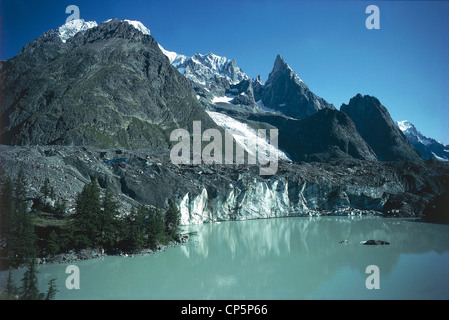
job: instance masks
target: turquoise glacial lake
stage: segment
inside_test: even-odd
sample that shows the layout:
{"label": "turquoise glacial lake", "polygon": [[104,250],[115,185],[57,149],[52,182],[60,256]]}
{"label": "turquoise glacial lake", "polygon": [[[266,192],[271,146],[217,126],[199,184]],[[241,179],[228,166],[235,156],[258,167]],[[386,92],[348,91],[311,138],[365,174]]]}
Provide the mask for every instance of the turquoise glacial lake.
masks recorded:
{"label": "turquoise glacial lake", "polygon": [[[268,300],[335,299],[449,299],[449,226],[416,222],[405,219],[389,219],[378,217],[294,217],[284,218],[225,222],[182,227],[183,232],[194,232],[188,243],[169,248],[156,254],[127,257],[111,256],[68,264],[48,264],[39,266],[38,273],[40,291],[46,291],[50,279],[55,278],[58,291],[55,299],[175,299],[201,300],[205,299],[228,300],[262,299]],[[66,273],[66,268],[71,265],[78,266],[80,289],[66,289],[66,279],[71,275]],[[391,245],[367,246],[359,242],[370,239],[387,241]],[[13,270],[14,281],[19,286],[24,270]],[[378,288],[369,289],[366,284],[369,277],[378,284]],[[378,273],[367,272],[367,266],[377,266]],[[6,281],[7,272],[2,272],[0,277],[3,287]]]}

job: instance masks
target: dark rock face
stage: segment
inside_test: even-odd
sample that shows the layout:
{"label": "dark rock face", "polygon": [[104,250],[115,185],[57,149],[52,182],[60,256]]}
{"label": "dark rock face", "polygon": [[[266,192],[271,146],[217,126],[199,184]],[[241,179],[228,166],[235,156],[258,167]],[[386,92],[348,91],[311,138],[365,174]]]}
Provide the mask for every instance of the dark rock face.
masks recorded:
{"label": "dark rock face", "polygon": [[251,106],[255,104],[254,95],[252,84],[250,80],[244,80],[235,85],[231,85],[229,90],[225,93],[235,95],[235,98],[230,102],[233,104],[239,104],[249,106]]}
{"label": "dark rock face", "polygon": [[262,93],[258,93],[264,105],[274,110],[282,112],[284,115],[298,119],[302,119],[312,115],[323,108],[335,109],[333,105],[328,103],[323,99],[315,95],[301,79],[296,74],[288,65],[279,54],[275,61],[274,66],[267,81],[263,87]]}
{"label": "dark rock face", "polygon": [[170,130],[179,127],[190,129],[194,120],[202,120],[207,127],[215,127],[214,123],[200,106],[189,83],[169,62],[151,36],[145,35],[126,22],[111,20],[74,37],[63,43],[52,30],[30,43],[14,58],[2,67],[0,78],[2,85],[2,99],[0,108],[1,126],[0,137],[2,143],[14,145],[58,144],[65,145],[88,145],[102,147],[140,148],[145,147],[168,147]]}
{"label": "dark rock face", "polygon": [[418,152],[414,149],[400,130],[395,124],[386,108],[374,97],[359,94],[350,100],[349,105],[343,104],[340,110],[347,114],[352,120],[361,136],[368,144],[375,153],[379,161],[422,161]]}
{"label": "dark rock face", "polygon": [[346,114],[340,111],[326,108],[317,112],[313,115],[303,120],[297,120],[280,116],[252,116],[248,118],[251,120],[265,122],[279,129],[279,148],[287,152],[293,161],[320,162],[328,161],[334,159],[347,159],[349,158],[372,161],[376,161],[376,155],[358,133],[352,121]]}
{"label": "dark rock face", "polygon": [[254,97],[256,102],[262,99],[263,87],[264,85],[261,80],[261,76],[259,75],[256,77],[257,78],[252,80],[252,84],[254,93]]}

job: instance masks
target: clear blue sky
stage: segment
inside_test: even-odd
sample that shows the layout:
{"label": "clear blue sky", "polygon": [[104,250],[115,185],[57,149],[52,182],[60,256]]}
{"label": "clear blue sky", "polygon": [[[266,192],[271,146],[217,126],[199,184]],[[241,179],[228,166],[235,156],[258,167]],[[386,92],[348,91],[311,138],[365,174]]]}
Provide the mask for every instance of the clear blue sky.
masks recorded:
{"label": "clear blue sky", "polygon": [[[47,1],[17,0],[1,0],[1,37],[0,58],[5,59],[14,57],[25,44],[50,29],[55,29],[64,23],[68,15],[64,10],[69,4],[76,4],[80,9],[80,17],[88,21],[93,20],[99,23],[110,18],[139,20],[150,29],[154,38],[168,50],[188,55],[212,52],[218,55],[236,59],[238,65],[252,78],[260,74],[265,82],[273,65],[275,57],[279,53],[308,85],[313,92],[331,102],[338,108],[358,93],[376,96],[388,109],[394,120],[409,120],[425,135],[449,144],[449,1],[293,1],[235,0],[217,1],[211,0],[99,1],[51,0]],[[366,15],[365,10],[369,4],[376,4],[380,10],[380,30],[368,30],[365,26]]]}

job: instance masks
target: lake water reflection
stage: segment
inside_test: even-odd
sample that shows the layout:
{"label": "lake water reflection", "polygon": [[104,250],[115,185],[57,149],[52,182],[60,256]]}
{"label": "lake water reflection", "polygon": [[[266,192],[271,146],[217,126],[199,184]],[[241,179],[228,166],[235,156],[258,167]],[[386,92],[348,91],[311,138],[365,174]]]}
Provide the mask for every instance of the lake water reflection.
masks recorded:
{"label": "lake water reflection", "polygon": [[[293,299],[449,299],[449,226],[414,222],[404,219],[388,219],[377,217],[323,217],[305,218],[301,217],[228,222],[184,227],[185,231],[196,232],[189,242],[153,255],[129,257],[109,257],[75,263],[80,269],[80,290],[67,290],[65,286],[65,269],[67,265],[46,265],[39,268],[39,283],[42,291],[46,291],[48,279],[57,278],[58,293],[56,299]],[[380,289],[367,290],[365,280],[370,275],[364,272],[369,265],[377,265],[380,271]],[[364,246],[359,242],[370,239],[389,241],[390,245],[380,246]],[[24,270],[16,270],[14,274],[17,283]],[[2,273],[2,283],[5,283],[6,273]],[[339,242],[348,239],[346,245]]]}

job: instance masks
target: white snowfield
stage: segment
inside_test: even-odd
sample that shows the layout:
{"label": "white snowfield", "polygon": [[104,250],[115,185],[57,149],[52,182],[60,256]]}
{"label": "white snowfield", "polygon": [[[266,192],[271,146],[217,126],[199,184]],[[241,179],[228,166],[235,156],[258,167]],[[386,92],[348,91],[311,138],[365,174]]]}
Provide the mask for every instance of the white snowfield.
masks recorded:
{"label": "white snowfield", "polygon": [[94,21],[90,21],[86,22],[82,19],[75,19],[59,27],[58,30],[60,39],[65,43],[68,39],[74,36],[79,32],[85,32],[85,31],[94,27],[98,26],[98,24]]}
{"label": "white snowfield", "polygon": [[212,100],[213,103],[220,103],[218,102],[226,103],[230,103],[235,97],[235,96],[227,94],[227,95],[220,97],[214,97]]}
{"label": "white snowfield", "polygon": [[248,125],[222,113],[210,111],[207,112],[217,125],[229,131],[232,135],[237,143],[245,149],[251,155],[255,156],[254,150],[248,149],[248,142],[255,143],[256,141],[259,148],[259,150],[267,150],[267,157],[272,160],[283,160],[290,161],[290,160],[286,153],[277,148],[277,146],[271,145],[267,139],[269,139],[269,133],[268,131],[265,138],[259,138],[257,131]]}
{"label": "white snowfield", "polygon": [[126,22],[130,24],[135,28],[141,32],[145,35],[150,35],[150,30],[143,25],[140,21],[128,20],[123,20]]}

